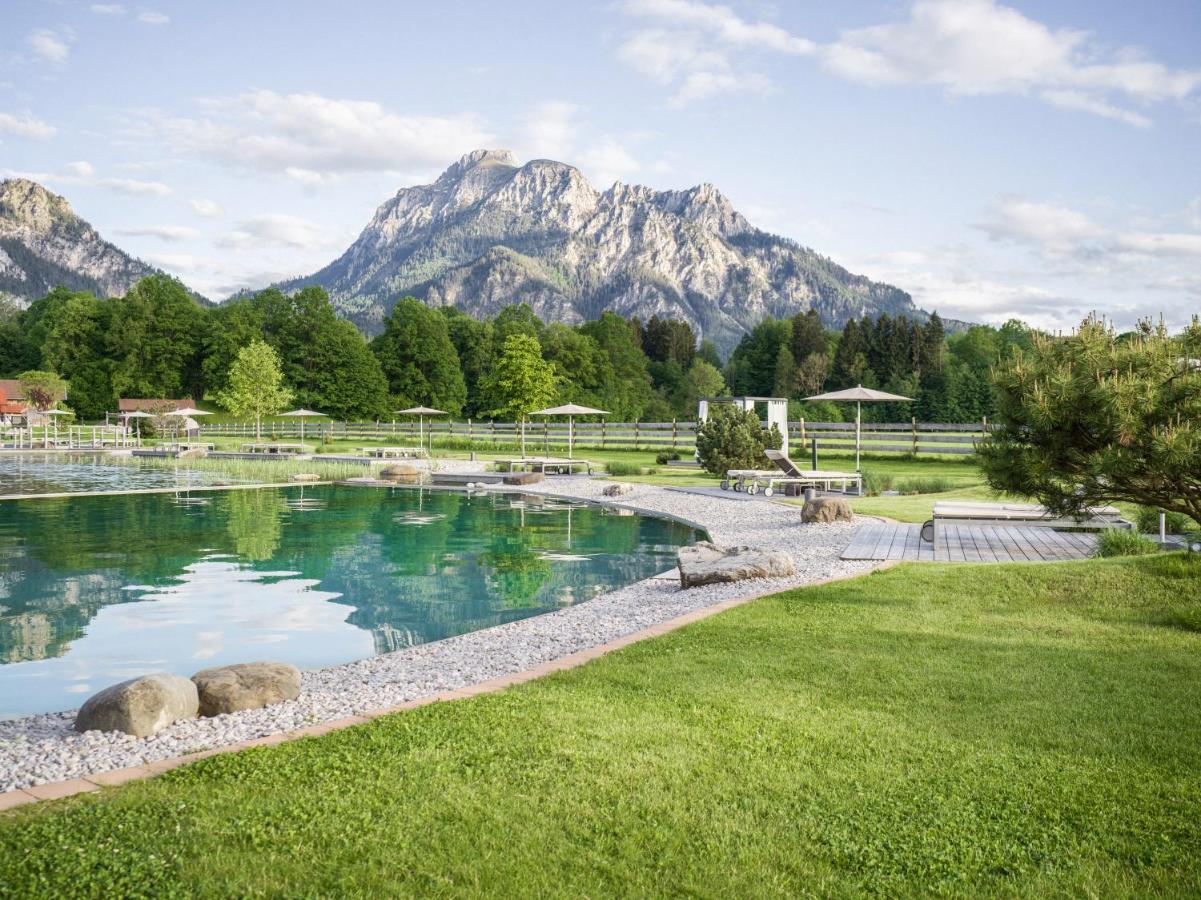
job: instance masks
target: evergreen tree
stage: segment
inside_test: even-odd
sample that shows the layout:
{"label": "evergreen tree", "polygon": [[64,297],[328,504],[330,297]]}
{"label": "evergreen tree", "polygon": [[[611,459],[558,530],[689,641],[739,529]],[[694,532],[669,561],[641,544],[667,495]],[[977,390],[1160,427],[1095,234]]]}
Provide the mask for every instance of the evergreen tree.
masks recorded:
{"label": "evergreen tree", "polygon": [[722,362],[715,343],[710,339],[707,338],[702,340],[697,352],[697,357],[702,360],[708,363],[716,369],[720,371],[722,367]]}
{"label": "evergreen tree", "polygon": [[795,390],[796,368],[791,352],[788,346],[782,343],[779,348],[776,362],[772,395],[777,397],[788,398],[793,396]]}
{"label": "evergreen tree", "polygon": [[384,332],[372,341],[371,348],[378,358],[391,391],[399,406],[426,405],[444,409],[453,414],[460,414],[468,397],[458,355],[450,338],[446,318],[414,297],[406,297],[397,302],[385,323]]}
{"label": "evergreen tree", "polygon": [[464,410],[468,416],[476,416],[487,413],[482,406],[482,385],[495,357],[492,322],[475,319],[452,307],[442,307],[439,311],[446,318],[449,337],[457,352],[464,380],[467,399]]}
{"label": "evergreen tree", "polygon": [[793,360],[799,363],[813,354],[826,354],[828,350],[826,334],[817,310],[811,309],[803,313],[798,313],[792,320],[792,337],[790,349]]}
{"label": "evergreen tree", "polygon": [[684,371],[688,368],[696,354],[697,343],[696,334],[688,323],[680,320],[660,318],[656,314],[647,322],[641,345],[650,361],[664,362],[674,359]]}
{"label": "evergreen tree", "polygon": [[832,363],[831,382],[835,389],[854,387],[861,376],[865,357],[866,341],[859,323],[853,318],[847,321],[837,345]]}

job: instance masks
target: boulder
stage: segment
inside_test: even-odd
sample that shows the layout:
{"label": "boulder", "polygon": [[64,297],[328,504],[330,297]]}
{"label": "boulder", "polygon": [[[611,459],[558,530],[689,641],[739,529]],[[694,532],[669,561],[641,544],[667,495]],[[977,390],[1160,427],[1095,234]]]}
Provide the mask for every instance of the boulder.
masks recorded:
{"label": "boulder", "polygon": [[298,698],[300,690],[300,670],[293,665],[275,662],[253,662],[207,669],[196,673],[191,679],[199,694],[199,714],[206,717],[248,709],[255,709]]}
{"label": "boulder", "polygon": [[295,473],[291,476],[290,480],[294,482],[316,482],[321,480],[321,476],[314,473]]}
{"label": "boulder", "polygon": [[402,462],[390,464],[382,467],[378,474],[381,479],[399,483],[412,484],[420,483],[422,472],[417,466],[411,463]]}
{"label": "boulder", "polygon": [[834,497],[818,497],[805,502],[802,512],[802,523],[830,523],[838,521],[853,521],[853,514],[851,508],[846,499]]}
{"label": "boulder", "polygon": [[178,720],[195,718],[199,708],[198,692],[194,683],[187,678],[166,673],[157,673],[129,680],[104,689],[87,700],[77,714],[74,726],[76,731],[82,732],[91,730],[118,731],[138,737],[145,737],[155,733]]}
{"label": "boulder", "polygon": [[622,482],[618,482],[607,486],[603,489],[602,494],[607,497],[614,497],[623,496],[632,493],[634,489],[634,485],[629,483]]}
{"label": "boulder", "polygon": [[708,542],[699,542],[693,546],[681,548],[678,552],[678,564],[682,589],[708,584],[737,581],[747,579],[788,577],[796,574],[795,563],[787,552],[754,548],[743,546],[723,548]]}
{"label": "boulder", "polygon": [[543,481],[545,476],[542,472],[513,472],[504,474],[502,478],[503,483],[507,485],[524,485],[535,484]]}

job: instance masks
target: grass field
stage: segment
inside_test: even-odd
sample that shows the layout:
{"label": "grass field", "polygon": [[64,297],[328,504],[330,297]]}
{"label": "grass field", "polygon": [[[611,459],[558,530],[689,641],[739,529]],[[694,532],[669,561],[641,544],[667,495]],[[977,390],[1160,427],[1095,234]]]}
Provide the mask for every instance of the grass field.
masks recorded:
{"label": "grass field", "polygon": [[577,669],[493,695],[400,713],[331,735],[209,759],[150,781],[0,815],[0,892],[15,895],[142,896],[524,895],[901,896],[936,893],[960,896],[1186,896],[1201,887],[1201,558],[1160,555],[1133,559],[1017,566],[911,564],[848,582],[789,592],[755,602]]}

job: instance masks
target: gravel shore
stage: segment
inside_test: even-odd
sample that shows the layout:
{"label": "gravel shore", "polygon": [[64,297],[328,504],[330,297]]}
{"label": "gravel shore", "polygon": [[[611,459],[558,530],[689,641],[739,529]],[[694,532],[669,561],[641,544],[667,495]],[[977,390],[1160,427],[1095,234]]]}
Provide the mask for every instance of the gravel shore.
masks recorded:
{"label": "gravel shore", "polygon": [[[616,499],[614,506],[675,517],[705,528],[716,543],[787,550],[796,559],[798,576],[679,590],[677,578],[650,578],[563,610],[354,662],[304,672],[300,699],[267,708],[180,722],[144,740],[109,732],[73,732],[74,711],[41,715],[0,722],[0,792],[137,765],[346,717],[512,674],[720,602],[835,577],[867,572],[873,563],[838,559],[856,525],[801,525],[799,508],[766,501],[745,502],[636,484],[632,492]],[[580,477],[558,477],[521,490],[599,502],[609,482]]]}

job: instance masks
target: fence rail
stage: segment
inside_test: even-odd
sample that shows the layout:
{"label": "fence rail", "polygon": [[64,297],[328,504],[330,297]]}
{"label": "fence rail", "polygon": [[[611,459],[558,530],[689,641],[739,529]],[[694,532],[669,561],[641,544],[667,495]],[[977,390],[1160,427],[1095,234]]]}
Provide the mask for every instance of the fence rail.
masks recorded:
{"label": "fence rail", "polygon": [[[303,435],[310,440],[417,442],[420,434],[437,444],[515,444],[520,440],[521,426],[512,422],[434,420],[421,427],[415,422],[327,422],[304,424]],[[864,423],[860,441],[864,452],[890,452],[963,455],[973,455],[977,443],[987,434],[987,420],[975,423]],[[576,423],[571,432],[575,445],[581,448],[615,449],[628,448],[688,452],[695,450],[695,421],[619,423],[603,422]],[[795,447],[817,439],[819,449],[854,450],[855,423],[810,422],[803,419],[789,423],[789,438]],[[525,429],[527,446],[565,446],[569,434],[567,422],[530,422]],[[255,426],[250,423],[201,423],[201,433],[207,437],[255,437]],[[266,439],[299,438],[303,432],[300,422],[264,422],[261,432]]]}

